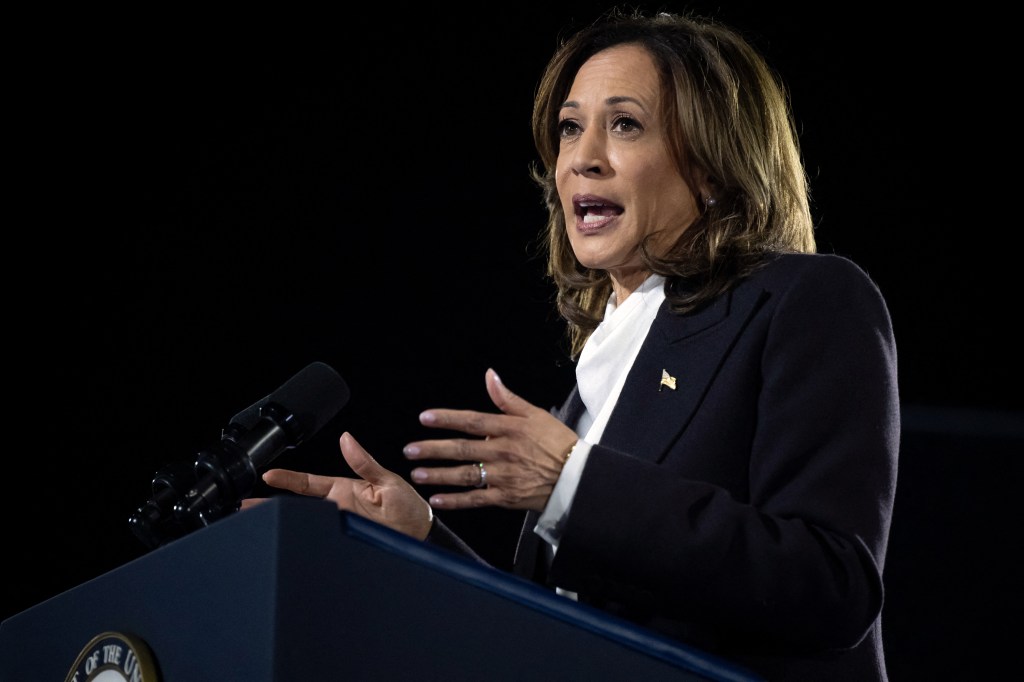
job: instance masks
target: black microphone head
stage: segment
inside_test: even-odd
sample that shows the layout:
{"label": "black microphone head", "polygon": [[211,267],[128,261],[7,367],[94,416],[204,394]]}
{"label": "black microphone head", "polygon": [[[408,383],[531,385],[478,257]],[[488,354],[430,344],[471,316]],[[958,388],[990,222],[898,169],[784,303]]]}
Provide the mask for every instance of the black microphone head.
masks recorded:
{"label": "black microphone head", "polygon": [[295,440],[294,445],[316,434],[325,424],[339,413],[349,399],[351,393],[346,383],[334,369],[325,363],[317,361],[310,364],[290,379],[266,398],[267,405],[261,409],[277,407],[289,414],[290,430]]}
{"label": "black microphone head", "polygon": [[270,398],[269,394],[244,410],[232,417],[229,423],[229,428],[239,429],[243,432],[247,431],[253,428],[260,419],[260,412],[264,405],[266,405]]}

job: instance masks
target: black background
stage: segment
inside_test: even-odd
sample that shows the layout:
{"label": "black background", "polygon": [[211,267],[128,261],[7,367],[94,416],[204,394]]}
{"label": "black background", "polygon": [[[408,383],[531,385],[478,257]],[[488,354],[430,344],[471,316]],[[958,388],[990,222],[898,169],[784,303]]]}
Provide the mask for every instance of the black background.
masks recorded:
{"label": "black background", "polygon": [[[567,3],[557,7],[472,10],[357,11],[331,19],[316,16],[258,17],[64,15],[20,56],[14,81],[16,162],[7,234],[9,415],[6,477],[7,565],[1,616],[5,618],[145,553],[128,529],[128,516],[149,497],[153,473],[168,462],[191,462],[199,449],[214,444],[229,419],[316,359],[330,364],[347,380],[353,396],[340,415],[304,446],[283,454],[274,464],[326,473],[345,473],[336,438],[348,429],[384,464],[406,474],[401,445],[428,435],[415,416],[428,406],[489,409],[483,371],[494,366],[511,389],[545,408],[559,403],[574,380],[534,241],[545,221],[539,193],[527,177],[534,158],[529,121],[534,86],[560,31],[589,20],[610,3]],[[1020,223],[1013,193],[999,187],[994,159],[1007,158],[1001,79],[975,65],[991,58],[991,43],[967,21],[858,6],[857,15],[825,8],[810,13],[766,3],[663,3],[665,9],[695,8],[739,27],[763,50],[788,83],[811,179],[819,250],[849,256],[868,271],[889,301],[898,344],[901,394],[909,424],[891,554],[887,634],[893,679],[935,657],[921,642],[958,647],[960,666],[999,650],[992,613],[1020,617],[1019,588],[1004,579],[1019,548],[1005,515],[1020,478],[1021,399],[1016,267],[1011,266]],[[446,519],[498,566],[509,564],[519,513],[486,510],[447,514]]]}

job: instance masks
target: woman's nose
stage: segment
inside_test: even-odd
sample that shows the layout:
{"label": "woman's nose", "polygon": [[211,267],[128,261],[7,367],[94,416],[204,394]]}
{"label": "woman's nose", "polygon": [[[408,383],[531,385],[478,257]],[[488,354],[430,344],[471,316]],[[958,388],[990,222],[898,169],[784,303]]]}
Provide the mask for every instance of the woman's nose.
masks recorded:
{"label": "woman's nose", "polygon": [[582,133],[573,152],[571,167],[575,174],[587,176],[600,176],[606,174],[609,168],[605,144],[605,137],[600,127],[592,126]]}

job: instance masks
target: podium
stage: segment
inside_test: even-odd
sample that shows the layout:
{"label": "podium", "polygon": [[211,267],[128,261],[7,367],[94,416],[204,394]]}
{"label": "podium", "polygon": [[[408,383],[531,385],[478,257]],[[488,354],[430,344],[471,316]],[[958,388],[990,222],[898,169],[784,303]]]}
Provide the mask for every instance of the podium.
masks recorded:
{"label": "podium", "polygon": [[[0,679],[4,682],[62,682],[77,670],[91,643],[113,633],[137,644],[149,658],[150,668],[127,669],[143,682],[308,682],[326,680],[512,680],[675,680],[755,681],[761,679],[737,666],[583,604],[573,602],[514,575],[405,536],[318,499],[278,496],[256,507],[225,518],[0,622]],[[78,682],[85,682],[90,676],[79,671]]]}

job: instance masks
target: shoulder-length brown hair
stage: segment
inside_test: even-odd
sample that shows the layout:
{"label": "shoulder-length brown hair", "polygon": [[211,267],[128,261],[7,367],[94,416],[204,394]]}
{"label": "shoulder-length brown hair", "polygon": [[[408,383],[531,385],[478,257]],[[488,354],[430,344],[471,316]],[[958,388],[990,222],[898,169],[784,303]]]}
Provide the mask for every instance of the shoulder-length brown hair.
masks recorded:
{"label": "shoulder-length brown hair", "polygon": [[555,183],[555,169],[559,150],[558,115],[580,66],[598,51],[624,43],[640,45],[651,54],[660,71],[663,115],[673,147],[670,151],[695,197],[701,194],[693,179],[701,170],[711,177],[714,201],[663,256],[656,256],[641,244],[640,255],[647,269],[667,277],[666,294],[674,312],[690,312],[731,287],[773,252],[815,252],[815,246],[807,180],[787,91],[761,54],[739,32],[706,18],[662,13],[651,16],[614,9],[562,42],[542,74],[535,96],[532,120],[534,140],[543,168],[531,167],[531,176],[540,185],[549,214],[544,242],[547,253],[547,272],[557,286],[557,311],[567,321],[571,355],[577,356],[590,333],[599,324],[612,286],[607,272],[582,267],[572,251]]}

